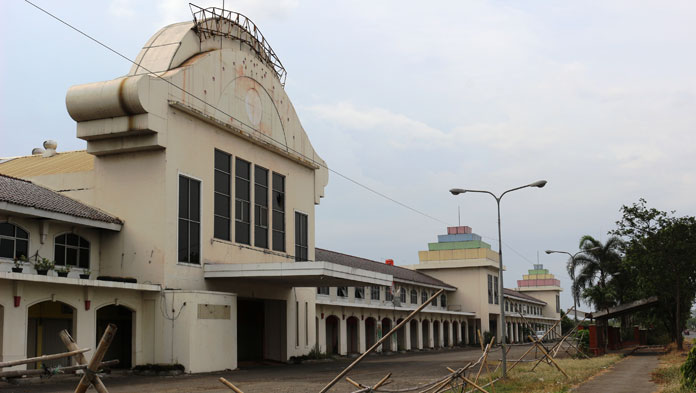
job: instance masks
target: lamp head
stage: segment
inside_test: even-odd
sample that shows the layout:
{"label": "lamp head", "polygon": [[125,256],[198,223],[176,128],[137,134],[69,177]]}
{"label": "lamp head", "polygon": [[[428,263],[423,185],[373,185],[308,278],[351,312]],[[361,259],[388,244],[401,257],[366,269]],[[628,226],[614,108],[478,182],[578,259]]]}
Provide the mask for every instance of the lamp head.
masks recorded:
{"label": "lamp head", "polygon": [[545,252],[546,254],[550,254],[554,252],[555,251],[550,250],[546,250]]}
{"label": "lamp head", "polygon": [[547,183],[547,181],[545,180],[540,180],[535,182],[534,182],[528,185],[530,187],[534,187],[543,188]]}
{"label": "lamp head", "polygon": [[456,195],[455,196],[466,192],[466,190],[459,188],[454,188],[449,190],[452,195]]}

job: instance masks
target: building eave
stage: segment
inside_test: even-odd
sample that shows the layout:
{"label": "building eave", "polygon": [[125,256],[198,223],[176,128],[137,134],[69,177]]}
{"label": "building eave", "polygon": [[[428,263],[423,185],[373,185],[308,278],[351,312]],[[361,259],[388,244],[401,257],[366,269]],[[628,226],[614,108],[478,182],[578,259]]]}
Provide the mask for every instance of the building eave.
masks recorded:
{"label": "building eave", "polygon": [[0,201],[0,211],[37,218],[47,219],[72,224],[89,227],[109,230],[119,232],[122,228],[123,224],[112,223],[75,216],[67,214],[15,204],[3,201]]}

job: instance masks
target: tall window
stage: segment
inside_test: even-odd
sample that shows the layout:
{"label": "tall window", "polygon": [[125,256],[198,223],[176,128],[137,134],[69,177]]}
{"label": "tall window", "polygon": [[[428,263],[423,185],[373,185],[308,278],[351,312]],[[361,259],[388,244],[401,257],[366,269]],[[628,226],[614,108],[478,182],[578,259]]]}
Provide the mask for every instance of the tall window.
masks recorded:
{"label": "tall window", "polygon": [[259,166],[255,166],[254,178],[255,188],[255,192],[254,196],[255,200],[255,218],[254,245],[263,248],[268,248],[268,170]]}
{"label": "tall window", "polygon": [[494,291],[494,302],[495,304],[499,304],[499,291],[498,278],[497,276],[493,276],[493,280],[494,284],[493,283]]}
{"label": "tall window", "polygon": [[218,150],[214,151],[214,162],[215,166],[214,177],[214,237],[220,239],[227,240],[231,240],[230,234],[231,224],[231,155]]}
{"label": "tall window", "polygon": [[90,264],[90,243],[86,239],[74,234],[63,234],[55,238],[54,258],[56,265],[66,266],[67,265],[88,269]]}
{"label": "tall window", "polygon": [[200,264],[200,181],[195,180],[182,175],[179,175],[179,201],[178,240],[178,261],[183,262]]}
{"label": "tall window", "polygon": [[[431,302],[431,305],[436,307],[437,305],[437,297],[434,297]],[[435,294],[434,291],[431,295],[431,296]]]}
{"label": "tall window", "polygon": [[440,297],[440,306],[444,308],[445,307],[447,306],[447,299],[445,294],[443,292]]}
{"label": "tall window", "polygon": [[29,236],[28,232],[13,224],[5,222],[6,223],[0,223],[0,258],[11,258],[9,259],[20,258],[22,255],[29,258],[28,245],[28,240]]}
{"label": "tall window", "polygon": [[488,302],[489,304],[493,304],[493,282],[492,275],[488,274],[490,275],[487,275],[488,283]]}
{"label": "tall window", "polygon": [[285,251],[285,177],[273,172],[272,177],[272,248],[276,251]]}
{"label": "tall window", "polygon": [[421,293],[421,302],[423,305],[427,301],[429,297],[427,291],[425,290],[424,289]]}
{"label": "tall window", "polygon": [[393,294],[390,287],[385,287],[385,300],[389,302],[393,301]]}
{"label": "tall window", "polygon": [[406,302],[406,289],[401,287],[399,297],[400,295],[400,300],[401,304],[405,304]]}
{"label": "tall window", "polygon": [[235,241],[239,243],[250,245],[250,169],[250,163],[241,159],[237,158],[236,163],[235,202]]}
{"label": "tall window", "polygon": [[304,261],[308,260],[308,217],[306,214],[295,212],[295,261]]}
{"label": "tall window", "polygon": [[560,296],[558,295],[555,296],[556,304],[556,312],[559,313],[560,313],[561,309],[560,308]]}
{"label": "tall window", "polygon": [[354,296],[355,299],[364,299],[365,297],[365,288],[363,287],[355,287]]}
{"label": "tall window", "polygon": [[418,302],[418,292],[414,289],[412,289],[410,293],[410,300],[411,304],[417,304]]}
{"label": "tall window", "polygon": [[380,300],[380,287],[378,286],[371,286],[371,300]]}

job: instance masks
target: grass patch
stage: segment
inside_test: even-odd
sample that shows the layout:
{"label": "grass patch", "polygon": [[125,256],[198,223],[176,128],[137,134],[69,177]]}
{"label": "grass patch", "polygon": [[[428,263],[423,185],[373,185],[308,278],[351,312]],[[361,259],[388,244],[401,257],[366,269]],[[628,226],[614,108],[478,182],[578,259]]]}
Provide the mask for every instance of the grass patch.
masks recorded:
{"label": "grass patch", "polygon": [[[606,369],[621,359],[621,355],[612,354],[588,359],[555,359],[560,366],[570,376],[569,380],[555,368],[544,363],[540,364],[534,371],[530,371],[535,363],[522,363],[515,367],[504,381],[498,381],[495,385],[495,393],[502,393],[515,392],[536,393],[567,392],[573,387]],[[488,379],[479,379],[480,385],[487,383]],[[489,392],[493,389],[486,388]]]}
{"label": "grass patch", "polygon": [[665,355],[659,356],[660,364],[656,370],[652,372],[653,381],[660,385],[660,393],[681,393],[691,392],[693,391],[682,387],[681,382],[681,373],[680,368],[685,361],[690,346],[685,340],[684,345],[685,349],[681,351],[677,350],[673,343],[668,346],[668,351]]}

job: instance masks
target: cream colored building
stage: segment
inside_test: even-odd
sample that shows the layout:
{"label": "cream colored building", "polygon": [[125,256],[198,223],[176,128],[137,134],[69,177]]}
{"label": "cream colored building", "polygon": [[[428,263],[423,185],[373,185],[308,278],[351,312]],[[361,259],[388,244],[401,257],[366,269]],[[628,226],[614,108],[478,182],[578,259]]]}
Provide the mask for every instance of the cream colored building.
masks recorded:
{"label": "cream colored building", "polygon": [[[428,251],[412,271],[315,248],[315,211],[329,179],[326,164],[312,146],[283,87],[285,69],[256,26],[242,15],[200,10],[193,21],[166,26],[147,41],[129,72],[121,78],[71,87],[66,96],[67,111],[76,122],[76,136],[87,142],[87,151],[59,152],[57,143],[49,141],[30,155],[0,160],[0,361],[63,351],[57,333],[68,328],[80,347],[94,348],[107,323],[116,323],[120,331],[107,359],[119,358],[122,368],[153,363],[182,364],[189,373],[237,368],[240,363],[266,359],[282,361],[309,353],[316,344],[324,351],[341,353],[360,352],[423,301],[423,296],[443,287],[446,293],[381,350],[415,349],[446,346],[475,340],[476,327],[488,331],[499,310],[496,304],[486,303],[487,280],[497,275],[497,254],[488,249]],[[35,267],[44,258],[70,270],[65,278],[52,271],[40,276]],[[25,254],[30,260],[21,273],[12,272],[13,260]],[[392,284],[406,291],[404,299],[386,299]],[[525,292],[550,305],[544,290]]]}

